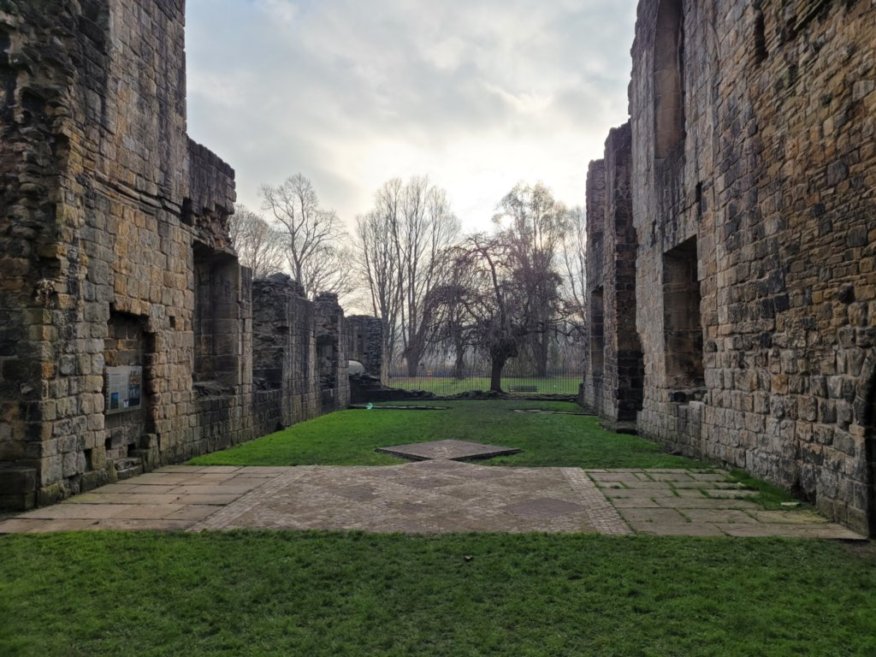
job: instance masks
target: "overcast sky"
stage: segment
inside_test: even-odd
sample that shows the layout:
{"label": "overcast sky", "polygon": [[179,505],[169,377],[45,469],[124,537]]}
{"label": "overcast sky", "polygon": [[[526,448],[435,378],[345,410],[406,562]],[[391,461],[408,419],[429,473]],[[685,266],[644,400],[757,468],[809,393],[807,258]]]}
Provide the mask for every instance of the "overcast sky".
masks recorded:
{"label": "overcast sky", "polygon": [[187,0],[188,115],[190,136],[221,155],[236,171],[239,202],[260,209],[259,185],[276,184],[297,171],[312,179],[324,207],[335,209],[348,224],[371,207],[374,191],[394,176],[425,175],[448,192],[454,209],[467,229],[486,229],[498,201],[517,181],[543,181],[567,205],[583,205],[587,163],[600,157],[608,129],[625,121],[636,0]]}

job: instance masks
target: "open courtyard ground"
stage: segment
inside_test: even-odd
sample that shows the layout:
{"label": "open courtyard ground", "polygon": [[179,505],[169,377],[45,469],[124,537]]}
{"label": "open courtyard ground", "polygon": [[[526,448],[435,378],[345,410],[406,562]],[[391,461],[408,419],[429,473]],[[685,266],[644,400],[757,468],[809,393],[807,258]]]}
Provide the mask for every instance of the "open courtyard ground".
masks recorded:
{"label": "open courtyard ground", "polygon": [[610,433],[603,430],[595,417],[583,415],[580,407],[572,403],[517,400],[491,401],[428,401],[392,404],[386,406],[428,406],[444,410],[379,410],[349,410],[336,412],[239,446],[193,459],[192,463],[202,465],[388,465],[402,463],[400,459],[376,452],[377,448],[414,442],[454,439],[502,445],[522,449],[518,454],[488,460],[490,465],[534,466],[601,468],[683,468],[700,467],[704,464],[666,453],[655,444],[634,436]]}
{"label": "open courtyard ground", "polygon": [[[792,503],[785,493],[742,475],[666,453],[642,438],[606,432],[574,405],[552,402],[438,402],[445,410],[353,410],[332,414],[185,465],[171,466],[0,522],[0,598],[0,654],[19,655],[680,655],[872,655],[876,650],[876,553],[870,543],[812,540],[861,538]],[[411,462],[373,451],[379,447],[448,439],[518,448],[522,452],[473,463],[439,459]]]}

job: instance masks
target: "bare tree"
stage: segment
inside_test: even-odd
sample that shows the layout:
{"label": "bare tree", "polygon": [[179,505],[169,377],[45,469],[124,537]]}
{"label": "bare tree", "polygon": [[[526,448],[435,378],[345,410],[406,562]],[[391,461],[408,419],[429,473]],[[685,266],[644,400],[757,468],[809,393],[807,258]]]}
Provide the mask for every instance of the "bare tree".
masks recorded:
{"label": "bare tree", "polygon": [[341,236],[340,222],[335,212],[322,209],[311,181],[299,173],[292,176],[276,187],[266,185],[261,188],[265,208],[283,228],[285,236],[286,255],[292,276],[302,285],[308,298],[323,290],[318,287],[329,275],[324,269],[338,262],[326,256],[337,249]]}
{"label": "bare tree", "polygon": [[460,247],[448,249],[446,261],[446,274],[443,282],[432,291],[431,302],[434,309],[435,343],[444,346],[445,352],[450,351],[454,357],[453,377],[458,380],[465,378],[466,353],[478,344],[477,336],[474,325],[469,319],[469,314],[465,302],[468,292],[475,287],[476,275],[474,270],[468,265],[467,258],[460,257]]}
{"label": "bare tree", "polygon": [[445,253],[459,233],[459,222],[452,213],[445,192],[431,185],[427,178],[411,178],[403,188],[401,221],[396,225],[397,229],[394,235],[400,268],[402,301],[400,315],[402,346],[402,354],[407,364],[408,376],[416,376],[420,361],[425,351],[434,328],[433,315],[436,308],[433,291],[441,283]]}
{"label": "bare tree", "polygon": [[568,230],[561,246],[561,264],[563,281],[562,294],[567,310],[566,314],[569,325],[578,332],[582,331],[586,316],[586,213],[583,207],[577,206],[568,211]]}
{"label": "bare tree", "polygon": [[360,273],[367,287],[373,315],[380,318],[383,325],[384,351],[388,360],[387,365],[391,372],[395,351],[396,326],[400,309],[401,292],[400,287],[400,266],[392,237],[397,221],[401,181],[390,181],[379,190],[375,198],[375,208],[366,215],[357,217],[358,259]]}
{"label": "bare tree", "polygon": [[309,281],[310,290],[305,289],[310,298],[318,292],[331,292],[337,294],[342,305],[346,305],[344,300],[356,289],[354,271],[351,267],[354,257],[353,249],[347,244],[337,246],[326,245],[315,251],[312,257],[305,261],[302,268],[304,280]]}
{"label": "bare tree", "polygon": [[499,230],[499,235],[508,252],[510,264],[522,294],[526,295],[530,309],[527,319],[530,323],[527,329],[527,346],[533,359],[537,376],[546,376],[551,335],[555,326],[559,301],[558,288],[560,280],[555,267],[558,252],[565,238],[569,224],[566,207],[555,200],[547,187],[540,183],[532,186],[519,183],[501,201],[493,220]]}
{"label": "bare tree", "polygon": [[361,272],[369,289],[373,313],[384,321],[387,353],[394,355],[398,352],[406,361],[409,376],[415,376],[421,359],[427,348],[434,329],[433,314],[435,307],[433,290],[440,284],[444,252],[457,236],[460,225],[452,213],[444,191],[432,186],[426,178],[415,178],[405,183],[398,179],[390,180],[382,186],[375,196],[375,209],[357,221]]}
{"label": "bare tree", "polygon": [[229,234],[241,264],[250,268],[254,279],[264,278],[283,269],[283,235],[279,232],[260,216],[241,204],[236,204],[235,212],[229,219]]}

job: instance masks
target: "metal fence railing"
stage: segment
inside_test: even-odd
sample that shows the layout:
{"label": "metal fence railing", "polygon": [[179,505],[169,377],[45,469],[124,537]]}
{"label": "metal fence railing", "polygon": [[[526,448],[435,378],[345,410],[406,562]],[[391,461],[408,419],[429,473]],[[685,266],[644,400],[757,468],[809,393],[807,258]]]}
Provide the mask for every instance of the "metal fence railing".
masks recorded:
{"label": "metal fence railing", "polygon": [[[472,372],[460,377],[436,375],[426,372],[413,378],[402,374],[390,377],[389,383],[391,387],[407,390],[420,390],[430,392],[440,396],[450,396],[472,391],[486,391],[490,389],[490,377],[488,372]],[[582,376],[579,372],[563,372],[544,376],[502,376],[502,389],[504,393],[525,395],[530,394],[548,394],[577,395]]]}

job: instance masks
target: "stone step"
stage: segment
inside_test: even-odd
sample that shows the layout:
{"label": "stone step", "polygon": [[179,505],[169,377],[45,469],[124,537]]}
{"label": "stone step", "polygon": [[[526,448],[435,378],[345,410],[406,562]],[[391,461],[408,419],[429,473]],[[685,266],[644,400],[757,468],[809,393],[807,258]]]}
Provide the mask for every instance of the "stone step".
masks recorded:
{"label": "stone step", "polygon": [[115,462],[114,466],[116,470],[118,480],[124,480],[143,473],[143,468],[142,461],[138,458],[125,458]]}
{"label": "stone step", "polygon": [[36,469],[28,466],[19,466],[12,464],[2,464],[0,468],[0,509],[23,510],[33,508],[35,504],[36,483],[38,479]]}

